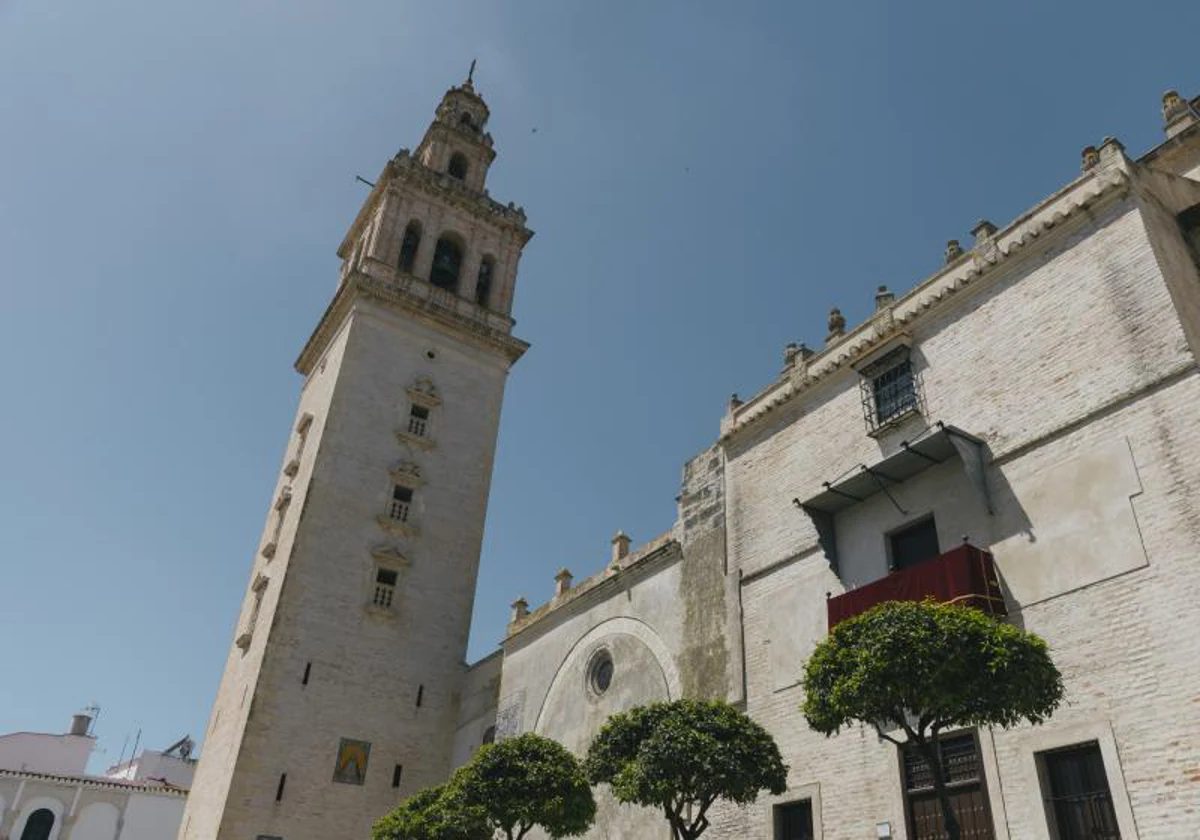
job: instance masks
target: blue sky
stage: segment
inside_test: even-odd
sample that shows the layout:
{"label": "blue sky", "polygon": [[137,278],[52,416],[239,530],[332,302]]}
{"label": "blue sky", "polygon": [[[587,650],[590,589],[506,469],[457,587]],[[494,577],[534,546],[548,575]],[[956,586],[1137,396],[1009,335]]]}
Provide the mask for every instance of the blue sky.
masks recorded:
{"label": "blue sky", "polygon": [[79,706],[101,704],[99,769],[139,727],[150,748],[203,733],[301,384],[290,366],[335,288],[336,248],[366,193],[355,174],[372,179],[398,147],[416,145],[441,95],[478,58],[477,84],[491,106],[498,156],[489,181],[493,197],[524,204],[537,235],[526,250],[516,296],[517,333],[534,345],[510,376],[488,521],[471,656],[494,650],[515,595],[545,601],[563,564],[582,576],[598,570],[618,527],[642,543],[671,527],[682,463],[714,440],[728,393],[752,394],[776,375],[788,340],[822,341],[829,307],[839,305],[852,325],[869,312],[876,284],[904,291],[936,268],[947,238],[963,239],[980,216],[1002,224],[1078,173],[1079,149],[1112,133],[1138,154],[1162,139],[1158,97],[1169,87],[1200,94],[1200,5],[1159,2],[1142,12],[1112,4],[573,2],[413,2],[0,0],[0,358],[4,358],[4,480],[0,485],[0,636],[4,641],[0,730],[61,731]]}

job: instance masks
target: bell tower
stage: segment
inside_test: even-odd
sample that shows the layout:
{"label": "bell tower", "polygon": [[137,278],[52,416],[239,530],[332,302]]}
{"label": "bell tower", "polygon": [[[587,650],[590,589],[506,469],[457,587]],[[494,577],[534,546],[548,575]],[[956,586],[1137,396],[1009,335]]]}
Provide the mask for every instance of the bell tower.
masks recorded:
{"label": "bell tower", "polygon": [[448,777],[499,418],[507,371],[529,346],[512,335],[511,307],[520,254],[531,236],[523,209],[491,200],[484,186],[494,154],[486,104],[470,79],[447,92],[415,153],[402,149],[383,169],[338,251],[343,261],[336,293],[294,365],[305,381],[216,700],[181,830],[182,840],[326,840],[331,837],[368,837],[371,823],[413,792]]}

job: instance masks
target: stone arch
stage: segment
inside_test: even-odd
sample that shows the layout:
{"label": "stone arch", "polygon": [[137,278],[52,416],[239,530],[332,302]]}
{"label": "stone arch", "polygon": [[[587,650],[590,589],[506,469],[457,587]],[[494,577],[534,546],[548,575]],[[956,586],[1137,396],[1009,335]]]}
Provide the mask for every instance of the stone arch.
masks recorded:
{"label": "stone arch", "polygon": [[71,833],[70,840],[115,840],[120,812],[115,805],[105,802],[93,802],[82,809]]}
{"label": "stone arch", "polygon": [[43,796],[33,798],[24,803],[21,813],[15,823],[10,836],[16,840],[22,840],[31,817],[43,810],[50,811],[54,818],[52,826],[45,840],[57,840],[61,831],[64,808],[64,803],[56,798]]}

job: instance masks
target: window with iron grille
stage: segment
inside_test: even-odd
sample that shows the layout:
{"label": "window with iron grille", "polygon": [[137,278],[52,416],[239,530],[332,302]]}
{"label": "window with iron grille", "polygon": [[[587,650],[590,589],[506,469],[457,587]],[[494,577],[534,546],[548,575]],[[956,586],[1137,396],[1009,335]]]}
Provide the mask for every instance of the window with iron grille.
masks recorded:
{"label": "window with iron grille", "polygon": [[1056,840],[1120,840],[1120,833],[1099,745],[1094,742],[1042,754],[1040,756],[1045,781],[1047,817],[1056,831]]}
{"label": "window with iron grille", "polygon": [[411,406],[408,427],[409,434],[422,437],[426,436],[430,413],[428,408],[415,404]]}
{"label": "window with iron grille", "polygon": [[873,431],[912,412],[919,410],[918,379],[913,367],[908,346],[900,346],[869,365],[859,370],[864,418],[869,431]]}
{"label": "window with iron grille", "polygon": [[388,514],[391,519],[400,522],[407,522],[409,518],[410,508],[413,498],[413,490],[409,487],[397,484],[393,486],[393,493],[389,505]]}
{"label": "window with iron grille", "polygon": [[375,606],[387,609],[392,607],[399,574],[394,570],[382,568],[377,568],[372,602]]}
{"label": "window with iron grille", "polygon": [[[963,837],[975,840],[993,840],[994,832],[976,737],[973,732],[939,738],[938,753],[951,806],[959,822]],[[941,840],[945,836],[941,806],[934,789],[933,776],[929,763],[915,745],[909,744],[902,751],[903,768],[909,829],[908,836],[914,840]]]}

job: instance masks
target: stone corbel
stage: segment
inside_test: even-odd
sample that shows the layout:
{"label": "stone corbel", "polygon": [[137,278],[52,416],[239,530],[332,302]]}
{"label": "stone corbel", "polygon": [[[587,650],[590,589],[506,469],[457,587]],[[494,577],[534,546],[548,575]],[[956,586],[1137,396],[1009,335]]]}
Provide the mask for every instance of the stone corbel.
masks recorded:
{"label": "stone corbel", "polygon": [[411,489],[416,489],[424,483],[419,467],[414,461],[402,460],[392,465],[389,469],[389,474],[393,481]]}

